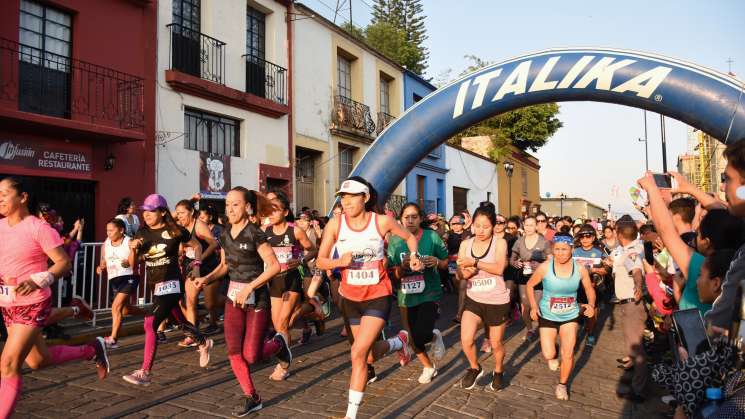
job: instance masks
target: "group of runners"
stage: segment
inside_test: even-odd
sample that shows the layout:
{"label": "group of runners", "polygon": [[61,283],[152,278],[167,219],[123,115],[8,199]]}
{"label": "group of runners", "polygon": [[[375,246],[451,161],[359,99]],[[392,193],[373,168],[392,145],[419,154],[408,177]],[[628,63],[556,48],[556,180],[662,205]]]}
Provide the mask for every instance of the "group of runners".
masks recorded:
{"label": "group of runners", "polygon": [[[152,383],[157,349],[166,320],[180,325],[186,337],[178,344],[197,349],[199,366],[207,367],[214,342],[208,336],[217,330],[217,321],[224,306],[224,330],[229,362],[246,400],[231,413],[239,418],[262,408],[262,400],[251,378],[251,366],[262,360],[277,359],[270,379],[285,380],[292,371],[291,328],[298,326],[305,330],[314,322],[318,334],[329,311],[321,307],[334,301],[343,315],[345,333],[350,343],[351,372],[346,417],[355,419],[367,385],[376,380],[373,363],[394,351],[403,367],[416,357],[423,366],[418,382],[425,385],[437,377],[437,364],[447,353],[441,332],[435,326],[443,293],[440,272],[450,270],[463,291],[458,318],[462,348],[469,365],[459,384],[470,390],[485,373],[478,359],[476,338],[482,327],[495,364],[488,388],[494,392],[503,389],[504,332],[508,323],[521,317],[527,327],[526,339],[540,338],[542,352],[552,370],[560,369],[556,391],[557,399],[568,400],[567,382],[573,368],[573,351],[581,317],[594,318],[596,297],[591,275],[606,265],[589,266],[572,257],[579,250],[592,253],[597,237],[588,242],[581,233],[577,243],[569,233],[546,234],[545,215],[519,220],[498,215],[493,204],[485,201],[470,215],[453,217],[447,238],[427,227],[428,219],[416,203],[407,203],[396,217],[376,211],[377,192],[364,178],[354,177],[345,180],[337,193],[339,204],[320,235],[305,219],[295,220],[286,197],[281,192],[264,194],[238,186],[230,190],[225,199],[226,225],[220,229],[209,210],[196,211],[193,199],[180,201],[172,213],[164,197],[154,194],[142,201],[142,226],[130,202],[122,203],[121,214],[108,222],[98,273],[107,276],[114,291],[112,335],[81,346],[46,346],[40,331],[51,311],[50,286],[71,269],[57,232],[29,211],[33,193],[18,179],[6,178],[0,182],[0,254],[0,304],[9,333],[0,362],[0,417],[9,416],[21,391],[21,367],[25,361],[32,369],[77,359],[94,359],[101,380],[111,371],[107,351],[116,348],[122,316],[144,315],[145,340],[142,367],[122,377],[128,383],[143,386]],[[129,303],[139,284],[136,267],[144,261],[148,284],[152,286],[152,306],[145,310]],[[395,301],[402,318],[402,330],[386,339],[381,337]],[[202,330],[198,325],[197,302],[202,292],[211,324]]]}

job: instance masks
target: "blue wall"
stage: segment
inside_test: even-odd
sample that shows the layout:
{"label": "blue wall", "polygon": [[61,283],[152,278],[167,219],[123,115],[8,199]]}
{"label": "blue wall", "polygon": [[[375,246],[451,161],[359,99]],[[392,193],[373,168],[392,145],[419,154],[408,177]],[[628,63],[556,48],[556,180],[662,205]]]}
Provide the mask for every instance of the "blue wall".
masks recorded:
{"label": "blue wall", "polygon": [[[433,205],[423,209],[428,213],[435,212],[445,214],[445,178],[447,171],[445,161],[445,154],[444,145],[440,145],[426,157],[419,162],[416,166],[406,177],[406,186],[407,200],[416,202],[418,195],[417,180],[418,176],[425,176],[424,201],[432,201]],[[404,71],[404,105],[406,109],[414,105],[418,99],[424,98],[437,88],[411,71]],[[438,179],[440,182],[438,187]]]}

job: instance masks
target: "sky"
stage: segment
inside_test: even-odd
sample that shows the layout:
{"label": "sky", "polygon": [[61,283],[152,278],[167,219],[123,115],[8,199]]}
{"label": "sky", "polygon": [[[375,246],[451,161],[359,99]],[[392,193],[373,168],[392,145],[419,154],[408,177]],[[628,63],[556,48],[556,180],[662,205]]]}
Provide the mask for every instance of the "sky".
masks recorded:
{"label": "sky", "polygon": [[[693,62],[723,72],[730,71],[728,60],[732,60],[731,69],[741,80],[745,80],[745,2],[737,0],[699,1],[677,0],[607,2],[566,0],[559,5],[554,1],[511,2],[495,0],[423,0],[428,38],[425,44],[430,54],[425,78],[436,78],[450,68],[453,78],[470,64],[463,55],[474,55],[486,61],[499,61],[552,47],[597,46],[630,49],[656,53]],[[560,104],[560,118],[564,125],[536,154],[541,163],[540,180],[541,196],[565,194],[571,197],[580,197],[604,207],[610,204],[614,212],[633,212],[628,190],[644,172],[644,143],[637,140],[644,137],[644,118],[642,109],[594,102],[564,102]],[[673,170],[686,145],[686,125],[665,117],[668,169]],[[660,116],[647,111],[649,160],[650,171],[662,171]],[[353,21],[363,27],[370,19],[372,0],[352,0]],[[337,0],[305,0],[306,4],[327,17],[332,16]],[[342,11],[336,22],[348,20],[348,0],[342,0]]]}

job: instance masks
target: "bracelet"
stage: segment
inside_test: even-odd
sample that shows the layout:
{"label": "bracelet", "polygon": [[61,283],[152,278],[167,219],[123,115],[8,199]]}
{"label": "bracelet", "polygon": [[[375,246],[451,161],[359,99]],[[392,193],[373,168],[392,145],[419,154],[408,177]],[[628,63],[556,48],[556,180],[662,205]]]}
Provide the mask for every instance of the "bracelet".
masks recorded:
{"label": "bracelet", "polygon": [[195,260],[190,263],[190,267],[201,266],[201,261],[197,260]]}

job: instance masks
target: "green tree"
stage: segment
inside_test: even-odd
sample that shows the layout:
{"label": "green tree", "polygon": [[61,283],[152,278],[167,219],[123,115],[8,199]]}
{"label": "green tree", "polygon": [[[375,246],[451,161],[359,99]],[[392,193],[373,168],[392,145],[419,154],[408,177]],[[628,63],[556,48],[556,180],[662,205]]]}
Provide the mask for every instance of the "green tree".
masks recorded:
{"label": "green tree", "polygon": [[[522,150],[538,151],[563,125],[557,116],[559,112],[559,105],[552,103],[533,105],[504,113],[487,119],[466,129],[449,141],[460,146],[460,138],[471,136],[489,136],[494,147],[490,153],[493,160],[498,161],[505,155],[511,144]],[[466,55],[465,58],[472,62],[461,74],[462,76],[492,64],[472,55]]]}
{"label": "green tree", "polygon": [[[373,7],[373,16],[372,21],[368,28],[373,27],[372,32],[377,33],[391,31],[390,27],[403,31],[406,51],[389,57],[407,69],[418,74],[423,74],[427,66],[429,51],[422,45],[427,38],[424,22],[423,7],[420,0],[375,0]],[[393,36],[387,35],[367,39],[370,45],[382,51],[393,49],[394,44],[389,42]],[[381,27],[380,23],[389,24]]]}

